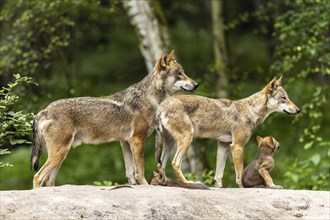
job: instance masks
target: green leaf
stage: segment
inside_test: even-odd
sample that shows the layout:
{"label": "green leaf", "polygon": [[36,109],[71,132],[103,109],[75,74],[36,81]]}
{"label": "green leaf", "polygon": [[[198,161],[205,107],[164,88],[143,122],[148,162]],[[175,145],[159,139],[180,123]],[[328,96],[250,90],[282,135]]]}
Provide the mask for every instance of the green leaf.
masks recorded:
{"label": "green leaf", "polygon": [[318,154],[314,154],[311,159],[312,159],[312,161],[316,167],[319,163],[320,161],[320,155]]}
{"label": "green leaf", "polygon": [[313,141],[306,143],[304,146],[304,150],[310,149],[312,146],[314,142]]}
{"label": "green leaf", "polygon": [[10,144],[13,145],[20,144],[29,143],[29,142],[23,139],[12,139],[11,141],[10,139]]}

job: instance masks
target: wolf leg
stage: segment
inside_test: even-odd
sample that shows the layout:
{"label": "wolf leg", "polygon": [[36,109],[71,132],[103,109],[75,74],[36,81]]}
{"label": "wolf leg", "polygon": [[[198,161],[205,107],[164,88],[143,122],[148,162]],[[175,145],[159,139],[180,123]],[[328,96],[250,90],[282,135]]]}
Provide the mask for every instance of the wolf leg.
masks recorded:
{"label": "wolf leg", "polygon": [[125,164],[126,176],[130,185],[136,185],[137,183],[135,177],[135,167],[133,159],[132,151],[131,151],[129,143],[126,141],[122,141],[120,142],[123,153],[124,159]]}
{"label": "wolf leg", "polygon": [[46,186],[54,186],[57,173],[62,163],[66,157],[70,149],[71,145],[71,143],[65,146],[61,145],[53,146],[55,145],[49,145],[48,151],[49,151],[47,160],[40,170],[34,175],[33,184],[33,188],[37,188],[42,186],[45,180],[46,182]]}
{"label": "wolf leg", "polygon": [[144,141],[142,138],[138,137],[134,137],[129,141],[130,147],[131,145],[131,150],[133,154],[133,159],[135,166],[135,179],[137,180],[138,184],[147,185],[148,185],[148,183],[144,176]]}
{"label": "wolf leg", "polygon": [[173,138],[165,136],[164,135],[164,139],[163,144],[164,144],[163,149],[161,156],[161,169],[165,171],[167,162],[170,154],[171,149],[172,149],[175,144]]}
{"label": "wolf leg", "polygon": [[178,140],[177,145],[177,149],[176,153],[172,162],[172,167],[178,180],[184,183],[189,183],[184,176],[181,169],[182,160],[187,151],[190,146],[193,139],[193,134],[191,133],[183,133],[181,137],[181,138],[176,139]]}
{"label": "wolf leg", "polygon": [[63,162],[61,162],[61,163],[56,166],[56,167],[51,170],[49,175],[48,176],[45,181],[45,185],[48,186],[55,186],[55,182],[57,174]]}
{"label": "wolf leg", "polygon": [[231,148],[234,164],[236,176],[236,182],[240,188],[243,188],[242,182],[243,164],[243,158],[244,148],[242,145],[238,144],[231,144]]}
{"label": "wolf leg", "polygon": [[224,172],[227,156],[230,147],[230,143],[227,143],[218,141],[217,156],[216,173],[214,178],[215,180],[215,187],[223,188],[222,182],[222,180]]}

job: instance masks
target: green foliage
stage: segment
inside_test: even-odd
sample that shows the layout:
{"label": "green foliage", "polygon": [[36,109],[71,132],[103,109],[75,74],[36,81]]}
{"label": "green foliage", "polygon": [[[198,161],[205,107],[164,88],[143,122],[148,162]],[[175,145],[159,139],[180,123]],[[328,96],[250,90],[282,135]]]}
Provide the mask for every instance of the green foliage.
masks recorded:
{"label": "green foliage", "polygon": [[7,87],[3,87],[0,91],[1,100],[0,101],[0,120],[1,124],[0,129],[1,134],[0,137],[0,144],[1,146],[9,143],[10,145],[23,144],[29,144],[30,142],[23,138],[31,132],[31,128],[33,115],[32,113],[25,113],[22,111],[15,111],[11,110],[12,106],[19,101],[19,97],[13,93],[13,89],[17,86],[23,83],[32,83],[31,78],[27,77],[22,77],[18,74],[14,75],[15,79],[14,83],[9,83]]}
{"label": "green foliage", "polygon": [[[0,149],[0,155],[10,154],[12,152],[8,151],[8,150],[9,149]],[[13,166],[13,165],[9,163],[5,163],[1,161],[0,162],[0,168],[6,167],[9,166]]]}
{"label": "green foliage", "polygon": [[[299,162],[294,162],[289,168],[286,174],[293,181],[296,187],[310,189],[320,189],[329,188],[330,177],[328,164],[330,157],[328,153],[330,148],[330,139],[323,134],[329,134],[328,123],[330,119],[329,112],[329,102],[330,86],[328,82],[330,74],[330,40],[329,36],[330,14],[330,4],[326,1],[314,0],[296,1],[286,2],[287,10],[277,16],[275,20],[273,36],[275,40],[275,50],[274,55],[276,60],[271,67],[272,72],[282,73],[290,77],[290,82],[299,79],[307,80],[314,79],[313,92],[305,101],[302,105],[302,112],[295,118],[293,126],[303,126],[306,128],[301,131],[299,141],[304,146],[304,150],[309,152],[308,156]],[[312,181],[305,181],[311,178]],[[289,178],[286,184],[289,184]]]}
{"label": "green foliage", "polygon": [[[25,113],[22,111],[16,111],[12,110],[13,105],[19,101],[19,97],[14,93],[13,89],[18,86],[24,83],[32,83],[31,78],[27,77],[22,77],[18,74],[14,74],[15,82],[10,82],[7,87],[3,87],[0,91],[0,142],[0,146],[4,146],[9,145],[11,146],[19,144],[29,144],[30,142],[26,140],[26,136],[30,134],[31,130],[33,114],[31,113]],[[0,155],[11,153],[6,149],[1,149]],[[9,166],[9,163],[5,163],[0,162],[0,167]]]}
{"label": "green foliage", "polygon": [[[96,186],[117,186],[122,185],[116,182],[114,183],[111,181],[101,181],[103,182],[99,181],[95,181],[92,183]],[[127,185],[129,184],[124,184]]]}
{"label": "green foliage", "polygon": [[[31,135],[31,115],[14,109],[25,109],[25,112],[37,112],[54,100],[74,96],[97,96],[106,95],[126,88],[144,77],[146,73],[143,59],[139,51],[137,38],[124,11],[118,1],[106,0],[3,0],[0,9],[1,34],[0,55],[0,84],[4,87],[12,77],[11,72],[20,72],[23,76],[30,75],[41,85],[36,89],[28,86],[24,91],[20,85],[15,91],[16,97],[2,99],[11,104],[1,108],[1,120],[6,117],[7,123],[0,122],[1,129],[5,128],[7,133],[1,132],[2,148],[8,148],[14,143],[18,147],[14,149],[10,148],[11,154],[1,155],[3,163],[9,164],[15,162],[15,169],[2,169],[0,173],[1,181],[1,189],[30,189],[33,176],[33,172],[27,172],[31,149],[19,146],[30,139],[27,134]],[[329,4],[322,0],[267,0],[252,4],[250,0],[237,5],[237,1],[226,1],[224,13],[226,23],[235,17],[233,22],[227,24],[226,35],[230,64],[230,79],[229,98],[233,99],[245,97],[257,91],[270,79],[277,75],[284,75],[283,84],[292,99],[302,110],[300,114],[291,118],[286,115],[278,113],[271,115],[252,135],[274,135],[282,145],[276,156],[276,165],[271,174],[276,184],[295,189],[329,189],[329,136],[330,130],[329,99]],[[188,75],[201,84],[195,94],[210,96],[217,94],[214,88],[214,69],[210,10],[208,1],[183,1],[170,0],[157,2],[164,13],[159,15],[164,23],[168,23],[172,42],[179,60]],[[118,142],[96,146],[82,146],[75,150],[70,151],[59,172],[56,184],[93,184],[108,185],[117,183],[126,183],[122,153]],[[145,167],[146,178],[150,179],[156,166],[154,159],[154,137],[150,136],[145,145]],[[207,156],[206,170],[215,170],[216,161],[216,142],[210,140],[203,142]],[[232,161],[228,160],[223,181],[225,187],[236,187],[234,170]],[[245,157],[245,165],[255,158],[257,147],[253,137],[246,146]],[[194,174],[187,175],[192,180],[200,180],[209,185],[213,184],[214,171],[205,171],[201,178]],[[168,164],[167,168],[170,178],[175,177],[171,168]],[[47,154],[43,153],[40,164],[45,161]],[[2,98],[9,92],[5,89]]]}
{"label": "green foliage", "polygon": [[50,64],[51,56],[60,48],[68,47],[71,37],[69,29],[74,25],[74,21],[67,16],[69,10],[70,10],[82,1],[60,0],[62,1],[45,1],[41,0],[33,1],[18,0],[16,1],[6,1],[1,10],[0,22],[4,23],[2,31],[6,33],[6,37],[1,39],[2,41],[0,48],[1,54],[7,54],[1,58],[1,73],[9,73],[14,70],[26,74],[33,74],[40,69],[48,69]]}
{"label": "green foliage", "polygon": [[209,186],[214,186],[215,180],[214,182],[214,177],[215,173],[214,170],[206,170],[208,169],[204,170],[201,177],[200,177],[194,173],[189,173],[185,174],[186,179],[190,181],[201,181],[205,184]]}

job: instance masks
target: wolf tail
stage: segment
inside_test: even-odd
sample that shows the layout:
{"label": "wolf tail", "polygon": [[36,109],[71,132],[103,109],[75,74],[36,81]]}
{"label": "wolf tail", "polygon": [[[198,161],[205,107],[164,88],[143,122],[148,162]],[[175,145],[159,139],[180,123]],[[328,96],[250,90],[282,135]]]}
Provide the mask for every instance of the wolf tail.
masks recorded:
{"label": "wolf tail", "polygon": [[160,123],[159,125],[156,129],[156,133],[155,148],[155,159],[159,166],[160,164],[161,166],[161,157],[163,149],[163,141],[164,143],[163,139],[162,130],[162,126]]}
{"label": "wolf tail", "polygon": [[33,129],[34,143],[31,155],[30,162],[31,169],[34,171],[37,171],[38,169],[39,159],[41,155],[43,145],[45,144],[42,136],[38,127],[38,121],[35,119],[33,122]]}

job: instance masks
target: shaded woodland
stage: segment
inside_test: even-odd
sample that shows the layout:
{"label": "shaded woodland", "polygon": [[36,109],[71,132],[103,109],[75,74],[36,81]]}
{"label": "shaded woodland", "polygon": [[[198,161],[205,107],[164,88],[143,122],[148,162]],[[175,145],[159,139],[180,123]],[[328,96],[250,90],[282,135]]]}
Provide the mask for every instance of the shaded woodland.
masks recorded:
{"label": "shaded woodland", "polygon": [[[329,29],[330,13],[330,4],[328,0],[194,0],[121,1],[117,0],[1,0],[0,5],[0,133],[0,190],[28,189],[32,187],[33,175],[29,163],[32,146],[32,117],[54,100],[71,97],[107,95],[124,89],[142,79],[164,52],[175,48],[177,59],[182,65],[187,75],[201,84],[194,93],[210,97],[237,99],[246,97],[258,91],[275,76],[283,76],[282,84],[293,102],[301,108],[301,113],[293,117],[276,112],[255,130],[245,149],[245,165],[255,158],[257,151],[256,135],[275,137],[281,145],[275,156],[275,167],[271,174],[275,183],[291,189],[329,190],[330,174],[330,108],[329,104],[330,84],[330,33]],[[119,142],[113,142],[100,145],[83,145],[70,151],[59,172],[56,185],[77,184],[113,185],[126,183],[124,162]],[[216,161],[216,141],[195,140],[186,158],[184,169],[191,180],[200,180],[212,186]],[[145,146],[145,163],[146,177],[149,181],[156,166],[154,159],[154,134],[149,137]],[[236,187],[233,163],[228,159],[223,182],[225,187]],[[47,152],[45,148],[40,163],[45,161]],[[174,177],[169,163],[168,175]]]}

